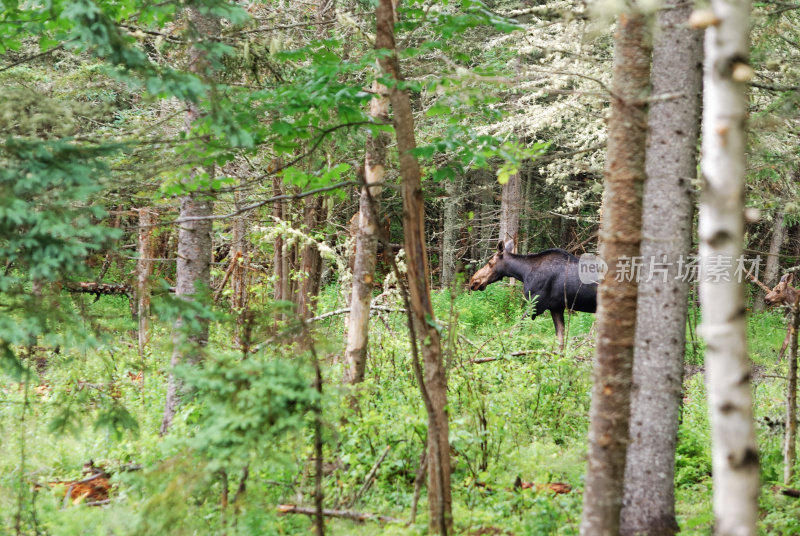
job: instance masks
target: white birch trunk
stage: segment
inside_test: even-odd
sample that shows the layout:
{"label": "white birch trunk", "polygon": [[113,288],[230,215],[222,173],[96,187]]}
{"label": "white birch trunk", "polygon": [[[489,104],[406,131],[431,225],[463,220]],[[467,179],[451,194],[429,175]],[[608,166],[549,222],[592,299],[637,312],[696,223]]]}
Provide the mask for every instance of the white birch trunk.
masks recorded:
{"label": "white birch trunk", "polygon": [[[716,535],[756,535],[759,466],[753,421],[750,367],[746,347],[746,319],[743,284],[735,274],[737,260],[742,254],[746,139],[744,126],[747,106],[745,82],[752,71],[746,64],[749,50],[749,16],[750,4],[748,0],[712,0],[712,7],[719,24],[707,28],[705,48],[703,135],[703,191],[699,212],[699,228],[701,267],[700,294],[703,322],[699,330],[707,345],[705,357],[708,374],[709,409],[711,418],[715,527]],[[719,278],[711,274],[721,263],[722,267]]]}
{"label": "white birch trunk", "polygon": [[[377,210],[379,205],[382,188],[379,184],[383,181],[385,171],[386,151],[388,134],[382,133],[378,136],[368,136],[365,163],[365,184],[361,193],[358,217],[358,229],[356,233],[356,247],[353,269],[353,279],[349,317],[347,323],[347,343],[345,355],[346,368],[344,378],[345,383],[355,384],[363,381],[366,367],[369,320],[379,231]],[[386,95],[387,89],[376,81],[372,83],[375,94],[370,103],[370,116],[381,122],[388,122],[389,99]]]}

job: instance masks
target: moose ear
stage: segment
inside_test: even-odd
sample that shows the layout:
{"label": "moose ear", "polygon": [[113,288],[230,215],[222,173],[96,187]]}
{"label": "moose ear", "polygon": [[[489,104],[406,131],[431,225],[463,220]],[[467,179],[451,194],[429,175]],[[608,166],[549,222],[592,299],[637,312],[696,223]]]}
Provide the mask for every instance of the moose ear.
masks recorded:
{"label": "moose ear", "polygon": [[504,244],[502,240],[501,239],[498,243],[497,248],[498,252],[502,253],[504,250]]}
{"label": "moose ear", "polygon": [[505,250],[510,253],[513,253],[514,248],[514,244],[512,240],[510,240],[505,243]]}
{"label": "moose ear", "polygon": [[786,280],[784,281],[788,284],[790,284],[793,282],[794,274],[795,273],[790,273],[783,276],[782,280]]}

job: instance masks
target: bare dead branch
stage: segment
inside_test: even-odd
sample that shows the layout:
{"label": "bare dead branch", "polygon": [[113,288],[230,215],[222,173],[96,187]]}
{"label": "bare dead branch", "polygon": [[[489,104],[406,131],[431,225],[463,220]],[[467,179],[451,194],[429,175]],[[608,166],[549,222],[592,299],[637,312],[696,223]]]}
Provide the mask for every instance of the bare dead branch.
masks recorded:
{"label": "bare dead branch", "polygon": [[[351,520],[361,523],[368,521],[377,521],[381,523],[402,523],[402,521],[396,518],[375,514],[345,510],[323,509],[323,515],[327,517],[332,517]],[[304,507],[286,504],[276,506],[280,514],[299,514],[312,516],[316,514],[316,508]]]}

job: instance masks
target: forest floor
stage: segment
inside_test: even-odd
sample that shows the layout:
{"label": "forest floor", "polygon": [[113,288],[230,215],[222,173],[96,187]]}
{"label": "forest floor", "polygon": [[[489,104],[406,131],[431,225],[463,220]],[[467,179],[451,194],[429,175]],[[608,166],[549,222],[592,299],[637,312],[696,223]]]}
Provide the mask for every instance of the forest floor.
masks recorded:
{"label": "forest floor", "polygon": [[[246,359],[231,345],[231,322],[216,315],[203,374],[183,374],[197,395],[182,407],[167,438],[158,437],[171,347],[169,302],[159,306],[148,352],[141,359],[136,349],[134,328],[125,298],[105,297],[96,302],[78,297],[66,299],[61,306],[83,309],[85,322],[75,333],[62,327],[58,354],[48,340],[37,353],[39,375],[26,384],[4,380],[0,394],[0,533],[66,535],[309,534],[312,519],[303,515],[279,514],[278,504],[314,506],[314,408],[322,411],[325,507],[378,514],[403,520],[387,523],[328,520],[329,534],[425,534],[427,504],[423,488],[415,524],[409,524],[416,474],[426,430],[426,416],[412,372],[404,316],[392,312],[373,318],[367,379],[356,392],[340,386],[343,315],[316,322],[313,333],[325,383],[321,400],[310,390],[314,353],[300,350],[295,337],[282,337],[274,319],[253,328],[253,342],[266,341]],[[550,318],[524,319],[520,290],[497,284],[480,293],[435,295],[447,363],[455,527],[459,535],[577,534],[580,517],[593,346],[593,315],[570,315],[568,351],[559,354]],[[800,534],[800,503],[773,490],[782,479],[782,443],[786,363],[776,359],[786,329],[780,311],[750,315],[748,326],[750,354],[757,369],[753,389],[762,467],[761,534]],[[698,314],[690,312],[685,390],[677,453],[676,494],[681,534],[712,533],[710,444],[701,345],[693,341]],[[337,287],[329,287],[320,299],[319,313],[344,306]],[[75,482],[93,476],[93,467],[103,467],[110,477],[91,480],[104,490],[80,488]],[[365,487],[365,479],[384,453],[374,484]],[[237,494],[243,467],[247,467],[246,492]]]}

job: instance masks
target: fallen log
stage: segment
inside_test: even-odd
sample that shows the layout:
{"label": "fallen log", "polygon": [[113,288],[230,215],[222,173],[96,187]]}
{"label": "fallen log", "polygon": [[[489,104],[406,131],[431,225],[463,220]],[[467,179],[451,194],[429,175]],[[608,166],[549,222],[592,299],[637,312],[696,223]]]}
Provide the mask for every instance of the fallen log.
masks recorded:
{"label": "fallen log", "polygon": [[[396,518],[381,515],[345,510],[323,509],[323,515],[327,517],[332,517],[351,520],[361,523],[368,521],[377,521],[381,523],[402,523],[402,521]],[[288,504],[277,505],[277,508],[280,514],[300,514],[312,516],[316,514],[316,509],[312,507],[304,507]]]}
{"label": "fallen log", "polygon": [[489,357],[485,358],[478,358],[470,360],[469,363],[474,364],[478,364],[496,361],[500,359],[499,358],[493,357]]}
{"label": "fallen log", "polygon": [[64,287],[70,292],[75,293],[84,293],[93,294],[98,297],[102,295],[119,295],[130,296],[132,292],[132,287],[128,284],[117,284],[88,282],[78,282],[74,283],[66,283]]}

